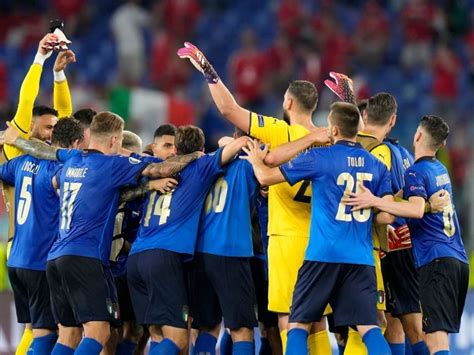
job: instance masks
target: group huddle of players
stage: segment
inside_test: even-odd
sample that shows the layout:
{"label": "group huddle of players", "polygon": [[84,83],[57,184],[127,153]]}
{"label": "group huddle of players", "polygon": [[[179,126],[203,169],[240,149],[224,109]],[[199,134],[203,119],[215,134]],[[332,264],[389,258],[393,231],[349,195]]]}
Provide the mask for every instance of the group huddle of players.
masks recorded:
{"label": "group huddle of players", "polygon": [[43,38],[34,61],[22,85],[17,113],[1,137],[3,148],[0,176],[10,216],[11,251],[7,262],[19,323],[27,324],[18,352],[22,346],[37,354],[142,354],[149,340],[149,354],[214,354],[223,324],[220,354],[255,354],[254,329],[260,322],[261,354],[331,354],[328,329],[335,334],[341,354],[449,354],[448,333],[458,332],[468,287],[469,267],[452,198],[451,182],[446,169],[434,156],[444,146],[450,129],[444,120],[431,114],[423,117],[413,138],[414,156],[387,136],[397,121],[395,97],[382,92],[356,105],[350,78],[333,72],[325,83],[341,100],[331,105],[326,128],[315,128],[311,119],[319,98],[314,84],[299,80],[290,83],[283,100],[284,120],[253,113],[239,106],[204,55],[189,42],[177,52],[203,73],[214,101],[222,115],[237,127],[234,137],[222,137],[217,151],[204,154],[205,136],[199,127],[163,125],[156,130],[154,142],[143,149],[140,137],[124,129],[124,121],[114,113],[81,109],[74,114],[64,69],[76,58],[71,50],[59,52],[54,67],[54,108],[35,105],[43,64],[57,45],[58,37],[50,33]]}

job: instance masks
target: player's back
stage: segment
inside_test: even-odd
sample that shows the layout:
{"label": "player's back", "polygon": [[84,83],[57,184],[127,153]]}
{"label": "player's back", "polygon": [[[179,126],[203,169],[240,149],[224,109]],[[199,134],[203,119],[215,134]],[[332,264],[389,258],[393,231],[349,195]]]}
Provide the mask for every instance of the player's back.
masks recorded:
{"label": "player's back", "polygon": [[80,151],[68,150],[58,150],[58,156],[64,163],[62,171],[59,177],[61,214],[59,236],[50,253],[47,260],[52,260],[58,257],[66,255],[74,255],[95,258],[108,263],[115,219],[117,211],[121,185],[134,184],[146,164],[133,158],[105,155],[95,150]]}
{"label": "player's back", "polygon": [[223,175],[219,177],[212,187],[207,196],[204,208],[201,215],[197,251],[217,255],[241,257],[249,257],[253,255],[251,213],[255,203],[257,192],[258,183],[254,176],[253,170],[249,162],[236,158],[227,168]]}
{"label": "player's back", "polygon": [[36,270],[45,270],[47,254],[57,235],[59,215],[59,198],[52,184],[52,178],[60,168],[60,164],[54,161],[40,160],[28,155],[24,155],[9,161],[1,167],[1,177],[7,183],[15,187],[15,235],[8,263],[10,267],[24,268]]}
{"label": "player's back", "polygon": [[[390,180],[386,167],[382,164],[371,154],[363,149],[360,144],[347,141],[340,141],[331,147],[323,150],[319,149],[313,149],[305,153],[308,159],[307,164],[301,160],[308,167],[302,168],[312,170],[312,179],[314,202],[312,206],[312,219],[309,244],[306,253],[306,260],[334,263],[341,263],[374,265],[373,252],[373,245],[371,236],[372,214],[371,208],[358,211],[351,211],[351,207],[340,202],[346,191],[356,191],[361,183],[379,197],[391,193]],[[289,165],[291,170],[291,161]]]}
{"label": "player's back", "polygon": [[175,189],[171,193],[163,194],[154,191],[148,195],[144,205],[144,211],[138,236],[132,247],[131,254],[153,249],[163,249],[186,254],[193,254],[195,249],[200,215],[207,194],[212,184],[223,171],[221,167],[221,160],[222,148],[215,152],[205,155],[191,163],[181,171],[178,178],[179,182]]}
{"label": "player's back", "polygon": [[[468,262],[461,236],[460,228],[457,215],[452,197],[451,202],[442,212],[425,214],[422,219],[408,219],[408,223],[412,237],[415,258],[416,262],[419,267],[424,265],[439,257],[453,257],[466,263]],[[447,191],[452,195],[452,187],[450,178],[447,170],[444,165],[433,157],[422,157],[416,161],[414,165],[407,169],[405,175],[406,187],[404,191],[404,198],[407,199],[412,196],[419,196],[427,199],[433,194],[443,189]]]}
{"label": "player's back", "polygon": [[[269,211],[269,216],[268,235],[308,237],[311,213],[311,185],[309,181],[304,181],[291,186],[286,182],[270,186],[268,199]],[[290,125],[284,121],[276,118],[251,113],[251,125],[250,132],[251,136],[259,139],[266,144],[270,144],[270,150],[279,146],[306,136],[310,131],[301,125]]]}
{"label": "player's back", "polygon": [[[391,179],[392,189],[395,194],[402,190],[404,186],[404,175],[407,168],[413,164],[413,159],[411,155],[404,147],[400,146],[397,142],[389,140],[385,140],[384,142],[391,151],[391,164],[390,175]],[[392,222],[392,226],[396,227],[401,226],[406,224],[406,220],[398,216],[393,224]]]}

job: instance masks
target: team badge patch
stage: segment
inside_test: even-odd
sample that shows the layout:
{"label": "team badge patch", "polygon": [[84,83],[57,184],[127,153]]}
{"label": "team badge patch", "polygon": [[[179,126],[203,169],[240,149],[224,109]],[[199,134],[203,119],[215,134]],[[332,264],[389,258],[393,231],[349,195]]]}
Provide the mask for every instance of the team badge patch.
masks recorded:
{"label": "team badge patch", "polygon": [[135,158],[131,157],[129,157],[129,162],[130,164],[134,164],[135,165],[140,163],[141,161]]}
{"label": "team badge patch", "polygon": [[258,122],[258,126],[260,127],[264,127],[264,119],[262,115],[257,115]]}

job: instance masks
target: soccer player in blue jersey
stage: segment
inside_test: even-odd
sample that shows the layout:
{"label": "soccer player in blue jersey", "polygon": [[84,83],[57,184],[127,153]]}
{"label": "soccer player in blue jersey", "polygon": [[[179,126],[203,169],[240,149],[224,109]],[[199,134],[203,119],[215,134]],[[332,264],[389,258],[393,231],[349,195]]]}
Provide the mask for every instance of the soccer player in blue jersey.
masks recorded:
{"label": "soccer player in blue jersey", "polygon": [[[176,354],[187,345],[188,314],[189,310],[183,261],[194,254],[198,233],[199,221],[205,198],[214,181],[224,172],[223,167],[234,159],[234,157],[248,141],[248,137],[241,137],[213,153],[208,154],[192,163],[179,174],[179,184],[172,192],[165,194],[151,193],[147,198],[144,215],[137,239],[132,247],[127,268],[127,274],[136,316],[138,323],[148,325],[152,340],[150,354]],[[202,130],[193,126],[184,126],[177,129],[175,138],[178,157],[193,151],[204,149],[205,138]],[[165,339],[158,343],[162,332]]]}
{"label": "soccer player in blue jersey", "polygon": [[[405,333],[413,346],[415,355],[428,355],[428,350],[423,339],[421,311],[419,303],[418,284],[418,274],[412,254],[409,230],[406,221],[398,219],[390,226],[382,226],[376,229],[376,237],[379,241],[379,245],[387,252],[381,262],[381,270],[383,277],[383,283],[381,283],[381,290],[385,289],[386,299],[385,316],[387,321],[385,336],[394,355],[405,355]],[[388,93],[382,92],[369,98],[362,114],[365,123],[364,132],[359,132],[358,141],[378,159],[386,165],[391,175],[392,192],[395,194],[404,187],[403,175],[406,168],[399,148],[384,139],[391,131],[397,120],[397,103],[394,96]],[[349,333],[348,349],[352,333]],[[392,242],[398,240],[397,244]]]}
{"label": "soccer player in blue jersey", "polygon": [[[214,353],[223,317],[225,328],[229,328],[233,343],[233,352],[240,354],[253,354],[253,328],[258,325],[255,314],[256,300],[249,259],[253,256],[251,215],[255,204],[258,191],[258,184],[251,165],[245,160],[235,159],[228,165],[226,170],[215,182],[208,193],[200,219],[196,251],[193,265],[190,275],[190,310],[193,317],[193,328],[199,329],[200,332],[195,344],[194,353]],[[235,137],[244,136],[243,132],[237,130]]]}
{"label": "soccer player in blue jersey", "polygon": [[[10,282],[13,290],[18,323],[31,323],[33,330],[33,348],[35,354],[50,354],[57,338],[55,321],[51,309],[49,289],[46,278],[47,255],[58,233],[59,208],[59,198],[53,185],[53,178],[60,168],[60,164],[54,161],[46,160],[40,160],[29,155],[23,155],[7,162],[0,167],[0,177],[4,182],[16,187],[15,192],[15,232],[9,258],[7,263]],[[52,142],[54,146],[65,148],[76,148],[83,138],[83,131],[79,123],[71,118],[63,118],[55,127],[52,134]]]}
{"label": "soccer player in blue jersey", "polygon": [[[304,263],[299,271],[292,302],[286,354],[308,354],[307,340],[310,324],[321,319],[328,303],[332,306],[335,326],[355,326],[361,335],[370,355],[391,354],[390,349],[378,326],[376,302],[376,284],[371,227],[373,218],[371,209],[365,209],[355,214],[348,209],[341,200],[347,193],[359,188],[363,184],[376,194],[384,199],[392,199],[391,194],[390,178],[386,167],[356,142],[359,119],[359,111],[355,105],[339,102],[332,105],[328,118],[329,133],[334,145],[328,148],[308,150],[279,168],[271,168],[263,164],[268,147],[262,151],[251,144],[248,159],[252,162],[256,176],[262,185],[270,185],[286,181],[292,184],[304,179],[312,180],[314,202],[312,206],[312,213],[309,242]],[[380,213],[375,217],[380,224],[393,221],[388,214]],[[287,147],[298,146],[303,139],[288,144]]]}
{"label": "soccer player in blue jersey", "polygon": [[449,344],[448,333],[458,333],[469,281],[469,268],[467,256],[463,245],[456,211],[452,202],[440,213],[424,214],[425,203],[430,195],[445,188],[452,197],[451,183],[447,170],[435,157],[437,150],[444,146],[449,133],[449,127],[441,117],[429,115],[422,118],[413,140],[415,163],[405,171],[405,186],[403,194],[407,202],[382,201],[363,188],[359,194],[352,194],[352,199],[346,199],[346,203],[354,206],[354,210],[370,207],[374,207],[394,215],[407,218],[412,238],[414,256],[420,275],[420,299],[423,316],[423,330],[426,334],[426,340],[430,353],[438,355],[449,355]]}
{"label": "soccer player in blue jersey", "polygon": [[[11,144],[27,152],[32,152],[41,157],[63,161],[64,165],[59,179],[60,187],[61,212],[59,234],[48,255],[47,277],[51,292],[53,312],[59,327],[59,338],[52,354],[99,354],[110,335],[109,323],[116,314],[105,274],[107,271],[116,212],[121,186],[128,184],[134,184],[140,175],[167,176],[177,173],[190,162],[198,158],[200,154],[193,154],[170,161],[149,165],[136,159],[117,155],[121,146],[124,121],[118,116],[109,112],[102,112],[95,116],[91,125],[91,139],[89,149],[84,151],[72,150],[57,150],[39,143],[26,140],[12,134],[5,133],[6,143]],[[78,340],[70,335],[82,324],[84,331],[84,337],[75,351]]]}

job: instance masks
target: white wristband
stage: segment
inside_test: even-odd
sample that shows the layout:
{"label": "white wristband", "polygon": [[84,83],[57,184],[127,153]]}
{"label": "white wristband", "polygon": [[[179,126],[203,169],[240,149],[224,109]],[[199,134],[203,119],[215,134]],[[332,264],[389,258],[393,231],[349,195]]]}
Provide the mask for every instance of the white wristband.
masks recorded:
{"label": "white wristband", "polygon": [[54,77],[54,81],[57,82],[61,82],[66,80],[66,78],[65,74],[63,70],[61,70],[58,72],[57,72],[53,70]]}
{"label": "white wristband", "polygon": [[41,65],[43,65],[46,59],[49,58],[50,55],[44,55],[38,52],[35,56],[34,61],[34,63]]}

